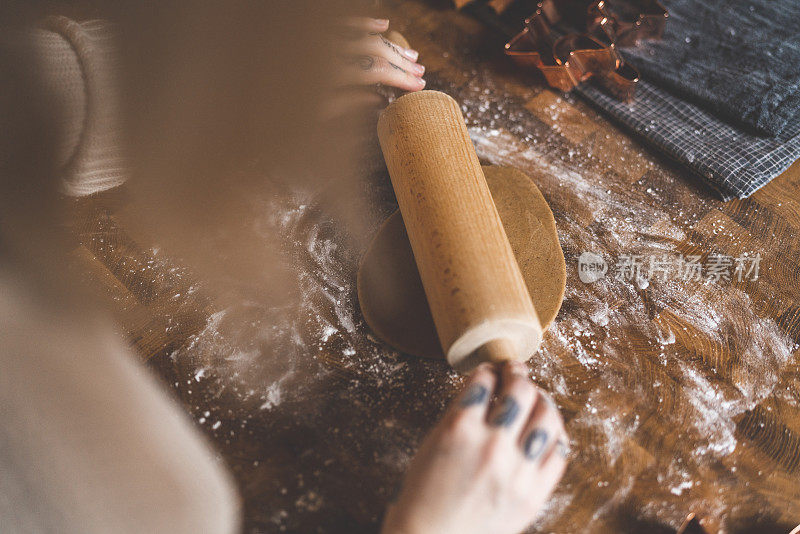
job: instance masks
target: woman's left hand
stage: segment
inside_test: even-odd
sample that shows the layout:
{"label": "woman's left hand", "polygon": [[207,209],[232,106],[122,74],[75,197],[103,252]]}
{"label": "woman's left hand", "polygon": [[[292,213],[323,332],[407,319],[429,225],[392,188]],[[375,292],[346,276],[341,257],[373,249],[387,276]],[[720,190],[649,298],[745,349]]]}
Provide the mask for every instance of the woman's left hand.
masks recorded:
{"label": "woman's left hand", "polygon": [[342,37],[344,41],[341,45],[341,64],[338,70],[337,82],[344,86],[381,84],[407,91],[419,91],[425,87],[423,76],[425,68],[417,62],[419,54],[414,50],[400,46],[386,38],[382,33],[388,30],[389,21],[384,19],[358,18],[348,18],[343,23]]}

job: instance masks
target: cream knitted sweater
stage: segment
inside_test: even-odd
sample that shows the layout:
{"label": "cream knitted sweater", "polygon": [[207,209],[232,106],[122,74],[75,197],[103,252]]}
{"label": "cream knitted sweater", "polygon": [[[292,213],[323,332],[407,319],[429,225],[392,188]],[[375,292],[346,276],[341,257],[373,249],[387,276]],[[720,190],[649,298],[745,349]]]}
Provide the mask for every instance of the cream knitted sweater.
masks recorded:
{"label": "cream knitted sweater", "polygon": [[58,153],[58,163],[63,193],[73,196],[82,196],[110,189],[122,183],[126,177],[121,138],[118,82],[118,63],[115,58],[112,26],[104,21],[96,20],[79,23],[64,17],[52,17],[47,19],[41,29],[32,30],[30,34],[39,63],[39,71],[48,94],[56,101],[57,125],[60,130]]}

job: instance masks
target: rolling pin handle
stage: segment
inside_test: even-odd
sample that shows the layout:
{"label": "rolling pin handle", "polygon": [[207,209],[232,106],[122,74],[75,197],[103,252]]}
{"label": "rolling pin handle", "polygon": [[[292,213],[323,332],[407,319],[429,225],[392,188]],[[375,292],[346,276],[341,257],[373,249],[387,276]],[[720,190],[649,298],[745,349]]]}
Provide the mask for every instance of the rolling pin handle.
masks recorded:
{"label": "rolling pin handle", "polygon": [[486,361],[494,363],[500,363],[517,359],[517,351],[512,341],[504,338],[499,338],[488,341],[477,350],[482,361]]}
{"label": "rolling pin handle", "polygon": [[483,362],[500,363],[510,361],[519,360],[515,346],[511,340],[504,338],[497,338],[487,342],[453,366],[455,369],[462,372],[468,372],[472,370],[479,364]]}

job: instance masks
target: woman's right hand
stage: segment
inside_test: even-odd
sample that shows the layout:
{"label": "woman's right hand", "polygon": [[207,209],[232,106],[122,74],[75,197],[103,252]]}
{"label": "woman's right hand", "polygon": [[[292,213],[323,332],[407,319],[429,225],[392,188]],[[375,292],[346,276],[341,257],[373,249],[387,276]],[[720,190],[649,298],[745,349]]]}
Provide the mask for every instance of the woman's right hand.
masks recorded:
{"label": "woman's right hand", "polygon": [[410,465],[398,498],[389,508],[383,526],[383,534],[467,534],[471,533],[514,534],[521,531],[534,520],[564,473],[568,451],[568,441],[560,414],[548,395],[536,387],[530,379],[526,365],[515,361],[498,366],[483,363],[473,374],[442,420],[427,437]]}

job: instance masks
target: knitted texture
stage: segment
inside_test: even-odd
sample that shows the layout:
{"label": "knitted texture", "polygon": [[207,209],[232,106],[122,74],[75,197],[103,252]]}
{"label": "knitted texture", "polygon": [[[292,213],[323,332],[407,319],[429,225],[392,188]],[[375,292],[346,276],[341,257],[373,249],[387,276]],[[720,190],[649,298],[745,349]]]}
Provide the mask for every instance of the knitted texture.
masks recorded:
{"label": "knitted texture", "polygon": [[[800,47],[796,21],[800,20],[800,7],[788,0],[725,3],[714,0],[704,7],[696,0],[666,0],[670,15],[662,41],[644,41],[622,51],[643,74],[632,103],[622,102],[591,82],[580,85],[576,91],[635,135],[699,177],[725,200],[747,197],[789,168],[800,156],[800,67]],[[510,39],[516,29],[488,9],[474,14]],[[757,130],[781,132],[776,135],[764,135]],[[728,5],[737,7],[736,13],[725,11]],[[693,13],[704,18],[694,20]]]}
{"label": "knitted texture", "polygon": [[119,95],[117,84],[118,72],[111,24],[103,21],[88,21],[80,24],[64,17],[51,17],[46,20],[44,28],[32,32],[33,43],[39,58],[43,82],[56,102],[58,110],[58,126],[61,130],[58,158],[61,175],[61,186],[64,193],[71,196],[82,196],[110,189],[124,182],[127,174],[122,153]]}
{"label": "knitted texture", "polygon": [[774,137],[781,134],[800,110],[800,3],[796,0],[664,0],[670,15],[662,40],[645,42],[639,46],[626,49],[622,52],[648,81],[751,133]]}
{"label": "knitted texture", "polygon": [[579,93],[642,139],[701,178],[726,201],[735,198],[746,198],[786,170],[800,155],[800,117],[795,117],[777,137],[765,137],[749,133],[720,119],[711,113],[645,80],[641,80],[637,89],[636,101],[629,103],[622,102],[591,84],[585,84],[578,88]]}

